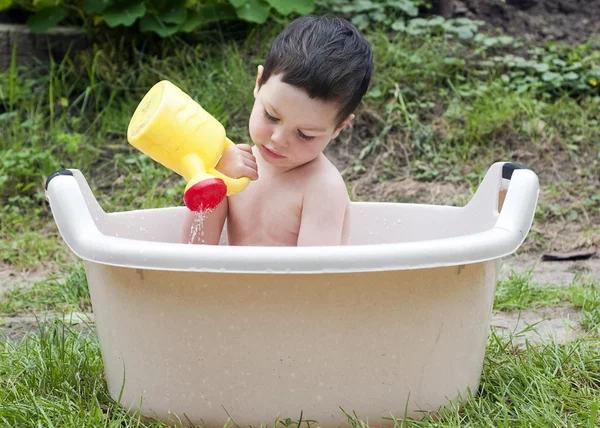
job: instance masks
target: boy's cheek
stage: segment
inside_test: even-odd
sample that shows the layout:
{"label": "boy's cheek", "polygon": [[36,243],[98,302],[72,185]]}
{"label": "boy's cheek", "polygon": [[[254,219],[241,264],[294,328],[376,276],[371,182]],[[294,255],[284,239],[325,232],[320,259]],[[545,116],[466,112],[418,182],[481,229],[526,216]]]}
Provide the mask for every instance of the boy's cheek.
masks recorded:
{"label": "boy's cheek", "polygon": [[259,122],[255,117],[251,116],[249,123],[249,130],[250,136],[253,142],[256,143],[260,141],[263,138],[264,130],[261,130],[261,127]]}

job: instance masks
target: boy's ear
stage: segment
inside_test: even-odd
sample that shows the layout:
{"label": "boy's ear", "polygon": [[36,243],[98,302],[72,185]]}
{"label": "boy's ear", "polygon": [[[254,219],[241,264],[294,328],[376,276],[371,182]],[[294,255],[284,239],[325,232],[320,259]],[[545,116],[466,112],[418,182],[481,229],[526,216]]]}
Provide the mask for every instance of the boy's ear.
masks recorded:
{"label": "boy's ear", "polygon": [[343,129],[350,121],[354,119],[355,115],[353,114],[349,114],[346,119],[337,127],[332,136],[331,139],[335,139]]}
{"label": "boy's ear", "polygon": [[260,66],[259,64],[257,72],[257,76],[255,85],[254,92],[253,92],[255,99],[257,95],[260,88],[260,83],[262,76],[264,68],[261,64]]}

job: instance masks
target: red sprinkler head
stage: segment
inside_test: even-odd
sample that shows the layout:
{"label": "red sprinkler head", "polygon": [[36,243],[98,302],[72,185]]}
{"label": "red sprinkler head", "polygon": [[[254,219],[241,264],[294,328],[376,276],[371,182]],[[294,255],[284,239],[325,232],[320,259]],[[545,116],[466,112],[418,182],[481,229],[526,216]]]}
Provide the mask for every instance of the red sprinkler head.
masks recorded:
{"label": "red sprinkler head", "polygon": [[215,209],[225,197],[227,193],[227,187],[224,182],[224,181],[219,178],[207,178],[191,186],[184,194],[184,201],[186,206],[192,211],[205,211]]}

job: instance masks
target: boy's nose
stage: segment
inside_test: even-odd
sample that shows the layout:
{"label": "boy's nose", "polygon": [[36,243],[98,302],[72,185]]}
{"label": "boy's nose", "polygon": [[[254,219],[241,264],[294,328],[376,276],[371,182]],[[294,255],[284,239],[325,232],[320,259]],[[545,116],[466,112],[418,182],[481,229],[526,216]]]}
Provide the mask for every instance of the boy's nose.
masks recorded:
{"label": "boy's nose", "polygon": [[278,128],[274,129],[271,138],[272,141],[279,146],[284,146],[286,141],[285,136],[284,130],[278,127]]}

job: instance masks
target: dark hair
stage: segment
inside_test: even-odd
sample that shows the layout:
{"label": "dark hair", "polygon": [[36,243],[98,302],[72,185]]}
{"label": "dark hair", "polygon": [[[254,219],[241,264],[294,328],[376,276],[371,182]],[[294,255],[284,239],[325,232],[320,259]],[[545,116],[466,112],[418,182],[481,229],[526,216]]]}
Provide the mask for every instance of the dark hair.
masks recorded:
{"label": "dark hair", "polygon": [[273,42],[266,59],[260,85],[265,84],[271,76],[280,75],[283,82],[304,90],[310,97],[338,103],[341,107],[336,120],[340,123],[356,109],[368,88],[373,69],[372,52],[370,45],[352,24],[344,19],[331,16],[305,16],[297,19],[288,24]]}

